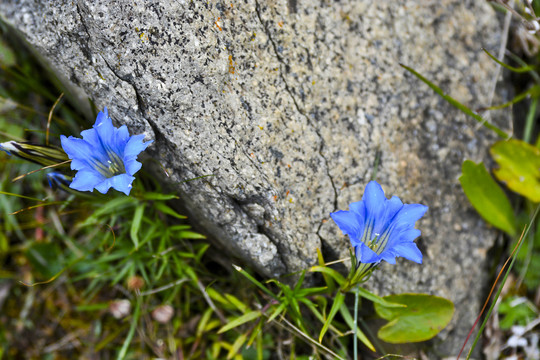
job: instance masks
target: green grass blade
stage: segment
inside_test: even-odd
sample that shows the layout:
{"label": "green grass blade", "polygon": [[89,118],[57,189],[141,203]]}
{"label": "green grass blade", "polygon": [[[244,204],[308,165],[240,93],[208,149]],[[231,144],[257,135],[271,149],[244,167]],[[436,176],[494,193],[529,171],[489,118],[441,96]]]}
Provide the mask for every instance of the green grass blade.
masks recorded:
{"label": "green grass blade", "polygon": [[530,65],[524,66],[519,68],[513,67],[504,63],[498,59],[488,51],[485,49],[482,50],[494,61],[503,67],[513,72],[520,73],[528,72],[534,70],[535,66],[534,65]]}
{"label": "green grass blade", "polygon": [[134,213],[132,222],[130,230],[130,236],[136,249],[138,249],[139,245],[139,237],[138,235],[140,227],[144,213],[145,205],[143,204],[139,204],[136,208]]}
{"label": "green grass blade", "polygon": [[336,281],[340,286],[344,284],[345,283],[345,279],[340,273],[333,269],[323,266],[314,266],[310,268],[311,273],[312,272],[320,272],[324,274],[328,275]]}
{"label": "green grass blade", "polygon": [[5,195],[17,197],[31,200],[41,202],[44,200],[40,199],[39,199],[22,195],[17,194],[8,192],[0,191],[0,194]]}
{"label": "green grass blade", "polygon": [[514,98],[507,102],[499,105],[496,105],[485,108],[485,110],[496,110],[505,108],[517,103],[529,97],[536,98],[538,98],[540,90],[540,86],[538,85],[534,85],[529,89],[515,96]]}
{"label": "green grass blade", "polygon": [[132,340],[135,333],[140,315],[141,309],[141,301],[140,297],[138,297],[133,317],[129,331],[121,349],[119,353],[118,352],[117,360],[123,360],[125,357],[127,353],[130,344]]}
{"label": "green grass blade", "polygon": [[491,124],[484,119],[478,114],[456,100],[449,96],[444,93],[443,90],[431,82],[426,78],[411,68],[405,65],[401,64],[399,65],[410,72],[427,85],[434,91],[450,104],[455,107],[459,110],[475,119],[481,124],[487,128],[495,132],[496,134],[505,139],[510,137],[508,134],[494,125]]}
{"label": "green grass blade", "polygon": [[240,267],[238,266],[233,264],[233,266],[237,271],[248,279],[252,282],[264,292],[271,297],[276,300],[278,300],[276,296],[266,287],[252,276]]}
{"label": "green grass blade", "polygon": [[284,302],[280,304],[269,317],[267,321],[267,322],[271,322],[273,320],[280,314],[284,311],[287,305],[288,304]]}
{"label": "green grass blade", "polygon": [[247,333],[243,333],[239,336],[238,336],[234,342],[229,350],[227,357],[228,360],[232,359],[238,352],[247,339]]}
{"label": "green grass blade", "polygon": [[337,313],[344,302],[345,296],[345,294],[340,291],[339,290],[336,294],[332,307],[324,324],[321,330],[319,337],[319,343],[321,343],[324,336],[332,322],[336,314]]}
{"label": "green grass blade", "polygon": [[[340,313],[345,321],[345,322],[352,330],[354,327],[354,321],[352,316],[350,312],[345,303],[344,302],[340,308]],[[372,351],[375,352],[376,350],[374,346],[364,333],[359,329],[361,328],[357,328],[357,336],[360,341]]]}
{"label": "green grass blade", "polygon": [[[330,293],[333,293],[336,287],[334,281],[333,281],[331,276],[322,272],[323,277],[328,288]],[[319,264],[321,267],[325,267],[325,262],[322,254],[319,248],[317,248],[317,255]]]}
{"label": "green grass blade", "polygon": [[236,318],[228,323],[220,329],[218,330],[218,334],[220,334],[232,329],[245,323],[256,319],[262,316],[261,312],[257,310],[255,310],[244,314]]}
{"label": "green grass blade", "polygon": [[406,307],[406,305],[395,303],[390,302],[374,294],[363,288],[359,287],[358,290],[359,295],[373,302],[381,305],[385,307],[391,308],[402,307]]}

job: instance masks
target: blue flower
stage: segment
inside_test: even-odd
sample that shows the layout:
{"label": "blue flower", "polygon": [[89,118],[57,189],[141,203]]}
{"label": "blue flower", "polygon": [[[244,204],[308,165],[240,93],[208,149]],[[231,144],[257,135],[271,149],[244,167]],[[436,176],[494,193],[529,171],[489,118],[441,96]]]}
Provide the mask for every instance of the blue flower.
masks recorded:
{"label": "blue flower", "polygon": [[72,161],[71,169],[78,170],[69,187],[81,191],[91,191],[95,188],[104,195],[111,187],[128,195],[132,187],[135,173],[141,168],[142,164],[137,161],[137,157],[151,142],[142,143],[145,134],[130,136],[127,127],[124,125],[119,128],[114,127],[108,114],[106,107],[103,112],[99,113],[92,129],[81,131],[82,139],[71,137],[61,136],[62,147]]}
{"label": "blue flower", "polygon": [[415,228],[415,222],[424,215],[429,207],[419,204],[403,204],[399,198],[394,196],[390,199],[386,198],[381,186],[376,181],[371,181],[366,187],[362,201],[351,203],[349,211],[338,211],[330,214],[343,233],[349,236],[358,263],[376,264],[383,260],[395,265],[395,257],[402,257],[418,263],[422,263],[422,254],[414,242],[421,232]]}
{"label": "blue flower", "polygon": [[54,189],[61,188],[67,188],[70,184],[72,180],[70,177],[58,172],[51,172],[46,174],[46,175],[50,188]]}

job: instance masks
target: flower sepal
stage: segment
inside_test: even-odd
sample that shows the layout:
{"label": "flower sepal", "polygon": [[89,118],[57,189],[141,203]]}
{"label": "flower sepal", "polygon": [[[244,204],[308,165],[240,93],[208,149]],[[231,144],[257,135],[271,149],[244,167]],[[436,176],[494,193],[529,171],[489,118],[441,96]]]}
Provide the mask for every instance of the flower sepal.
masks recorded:
{"label": "flower sepal", "polygon": [[351,264],[358,264],[355,266],[351,266],[351,268],[345,282],[342,286],[340,290],[345,293],[356,287],[356,286],[364,283],[367,281],[378,264],[370,263],[359,263],[351,248],[350,250]]}

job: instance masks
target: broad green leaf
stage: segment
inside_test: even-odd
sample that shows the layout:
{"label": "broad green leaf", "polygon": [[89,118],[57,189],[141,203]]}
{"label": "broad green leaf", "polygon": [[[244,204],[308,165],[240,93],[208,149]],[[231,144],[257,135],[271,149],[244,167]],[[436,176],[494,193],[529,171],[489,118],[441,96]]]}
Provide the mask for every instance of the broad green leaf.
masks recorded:
{"label": "broad green leaf", "polygon": [[515,139],[511,139],[506,141],[500,141],[494,144],[491,148],[491,154],[500,167],[494,171],[495,176],[501,181],[505,182],[508,187],[515,192],[524,196],[536,203],[540,202],[540,149],[523,141]]}
{"label": "broad green leaf", "polygon": [[321,330],[319,337],[319,342],[321,342],[324,335],[327,331],[331,324],[333,319],[343,303],[345,298],[345,294],[340,291],[339,290],[336,294],[332,307],[324,324]]}
{"label": "broad green leaf", "polygon": [[467,159],[462,166],[462,174],[459,179],[466,196],[477,211],[487,222],[513,236],[516,234],[516,219],[511,205],[505,193],[495,181],[486,169],[483,163],[477,164]]}
{"label": "broad green leaf", "polygon": [[261,312],[259,311],[254,310],[244,314],[244,315],[238,317],[231,321],[220,329],[219,328],[218,334],[220,334],[248,322],[258,318],[262,316]]}
{"label": "broad green leaf", "polygon": [[395,344],[426,341],[437,335],[440,331],[446,327],[452,318],[454,311],[454,306],[452,302],[446,299],[426,294],[400,294],[398,295],[391,295],[383,297],[385,300],[393,303],[398,303],[408,306],[404,308],[391,308],[375,303],[375,310],[378,315],[389,322],[378,331],[378,337],[386,342]]}

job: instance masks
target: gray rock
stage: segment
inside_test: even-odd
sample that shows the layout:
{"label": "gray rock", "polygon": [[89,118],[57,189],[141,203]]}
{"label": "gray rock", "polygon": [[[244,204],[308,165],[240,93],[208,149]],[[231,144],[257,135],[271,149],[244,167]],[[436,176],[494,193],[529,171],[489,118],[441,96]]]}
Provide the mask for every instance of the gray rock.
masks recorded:
{"label": "gray rock", "polygon": [[[493,11],[486,3],[451,0],[428,2],[421,0],[400,2],[359,0],[339,1],[172,1],[3,1],[0,11],[5,20],[15,26],[80,99],[85,108],[87,96],[100,108],[107,106],[115,122],[128,124],[132,133],[145,133],[156,141],[148,151],[169,173],[163,179],[176,187],[191,214],[222,245],[270,277],[307,268],[316,262],[316,248],[322,248],[328,259],[348,257],[348,242],[329,218],[329,213],[360,199],[365,185],[375,173],[388,195],[396,194],[409,203],[424,203],[431,208],[419,225],[424,233],[419,241],[426,258],[422,266],[400,260],[397,266],[383,265],[369,284],[378,293],[425,292],[451,298],[458,308],[442,349],[455,355],[479,308],[480,292],[478,284],[486,284],[486,254],[495,237],[466,202],[457,179],[464,158],[483,159],[492,135],[449,106],[397,64],[409,64],[467,104],[485,104],[495,66],[479,49],[496,49],[500,30]],[[182,181],[205,175],[213,175],[196,181]]]}

